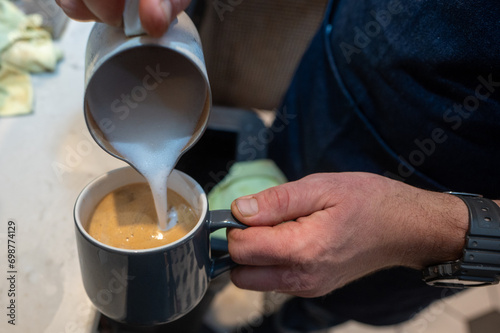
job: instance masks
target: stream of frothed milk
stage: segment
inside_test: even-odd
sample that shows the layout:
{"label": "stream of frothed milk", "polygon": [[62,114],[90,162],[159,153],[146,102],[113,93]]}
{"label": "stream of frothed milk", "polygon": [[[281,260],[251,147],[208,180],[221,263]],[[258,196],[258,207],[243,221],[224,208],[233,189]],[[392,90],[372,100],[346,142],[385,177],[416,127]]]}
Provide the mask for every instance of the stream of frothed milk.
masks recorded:
{"label": "stream of frothed milk", "polygon": [[103,65],[99,72],[95,74],[92,80],[99,80],[99,85],[88,85],[88,107],[104,137],[118,153],[145,177],[153,193],[160,229],[167,230],[175,225],[177,212],[172,211],[168,212],[167,199],[167,180],[185,146],[191,139],[203,111],[207,94],[207,87],[201,75],[196,68],[183,57],[167,50],[151,47],[144,47],[139,49],[133,49],[117,56]]}

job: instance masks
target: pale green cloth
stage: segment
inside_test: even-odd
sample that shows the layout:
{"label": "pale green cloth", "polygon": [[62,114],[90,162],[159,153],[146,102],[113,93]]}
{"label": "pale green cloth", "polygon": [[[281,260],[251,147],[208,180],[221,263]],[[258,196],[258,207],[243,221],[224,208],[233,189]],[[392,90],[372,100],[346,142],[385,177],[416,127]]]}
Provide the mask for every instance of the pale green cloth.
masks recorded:
{"label": "pale green cloth", "polygon": [[[273,161],[265,159],[252,161],[238,162],[233,165],[223,180],[212,189],[208,195],[209,206],[210,210],[225,209],[230,209],[231,203],[239,197],[256,193],[271,187],[285,183],[287,180],[282,172]],[[222,229],[211,234],[218,238],[225,238],[225,230]]]}
{"label": "pale green cloth", "polygon": [[57,64],[62,58],[62,52],[53,45],[49,32],[41,28],[43,18],[37,14],[27,16],[23,13],[13,4],[6,0],[0,0],[0,116],[9,116],[29,113],[32,111],[33,97],[32,85],[29,73],[35,73],[55,70]]}
{"label": "pale green cloth", "polygon": [[0,70],[0,116],[12,116],[26,114],[30,112],[33,99],[33,90],[31,84],[30,76],[25,72],[15,67],[7,65],[1,65]]}

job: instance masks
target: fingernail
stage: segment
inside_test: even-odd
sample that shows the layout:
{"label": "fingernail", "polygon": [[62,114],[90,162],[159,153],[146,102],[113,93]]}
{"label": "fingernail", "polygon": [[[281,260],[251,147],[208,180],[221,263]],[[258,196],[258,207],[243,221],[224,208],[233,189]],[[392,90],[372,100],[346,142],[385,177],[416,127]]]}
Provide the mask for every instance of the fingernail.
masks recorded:
{"label": "fingernail", "polygon": [[236,199],[236,205],[240,213],[245,217],[249,217],[254,215],[258,213],[259,212],[258,203],[256,199],[252,197],[250,198],[244,198]]}

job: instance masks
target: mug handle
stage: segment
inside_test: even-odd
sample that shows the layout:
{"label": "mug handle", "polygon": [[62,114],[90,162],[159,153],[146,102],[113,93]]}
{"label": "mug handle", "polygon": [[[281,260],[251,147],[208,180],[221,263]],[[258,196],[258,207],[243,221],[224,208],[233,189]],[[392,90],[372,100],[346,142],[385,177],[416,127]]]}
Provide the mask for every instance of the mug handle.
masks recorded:
{"label": "mug handle", "polygon": [[[240,222],[232,215],[231,210],[215,210],[209,212],[209,221],[208,219],[210,233],[223,228],[233,228],[244,229],[248,228],[248,226]],[[229,253],[219,258],[211,259],[210,279],[214,279],[223,273],[238,265],[230,258]]]}

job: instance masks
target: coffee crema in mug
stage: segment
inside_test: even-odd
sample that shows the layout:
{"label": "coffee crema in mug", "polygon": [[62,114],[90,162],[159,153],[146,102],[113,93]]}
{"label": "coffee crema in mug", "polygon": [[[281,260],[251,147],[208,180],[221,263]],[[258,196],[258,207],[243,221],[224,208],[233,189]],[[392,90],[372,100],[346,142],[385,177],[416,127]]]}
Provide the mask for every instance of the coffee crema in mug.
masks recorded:
{"label": "coffee crema in mug", "polygon": [[173,242],[185,236],[197,223],[199,215],[185,199],[173,190],[168,189],[168,211],[172,218],[177,218],[177,224],[165,232],[158,227],[158,219],[154,201],[151,190],[147,183],[136,183],[123,186],[106,195],[97,205],[85,229],[95,239],[110,246],[125,249],[147,249],[162,246]]}

